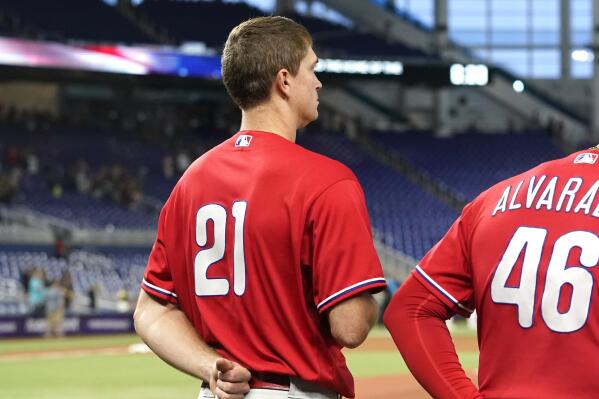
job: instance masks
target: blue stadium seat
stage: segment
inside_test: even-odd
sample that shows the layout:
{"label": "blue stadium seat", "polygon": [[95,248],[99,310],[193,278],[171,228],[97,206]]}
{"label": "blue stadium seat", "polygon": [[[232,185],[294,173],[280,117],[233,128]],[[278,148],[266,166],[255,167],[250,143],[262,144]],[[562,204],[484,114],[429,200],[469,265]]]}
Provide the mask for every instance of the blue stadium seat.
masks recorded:
{"label": "blue stadium seat", "polygon": [[[2,291],[0,298],[0,315],[24,314],[28,309],[23,301],[23,291],[20,285],[21,273],[36,267],[42,268],[48,280],[59,279],[66,270],[71,274],[75,294],[80,297],[86,297],[90,288],[93,284],[99,288],[99,297],[111,301],[116,301],[118,290],[125,288],[130,298],[135,298],[138,292],[150,249],[143,248],[115,249],[106,249],[101,252],[89,250],[73,250],[66,259],[60,259],[49,256],[48,251],[40,248],[24,248],[17,246],[0,248],[0,287]],[[15,287],[19,291],[14,293],[8,292],[6,287]]]}
{"label": "blue stadium seat", "polygon": [[431,178],[443,184],[452,192],[465,201],[470,201],[483,191],[500,181],[529,169],[543,162],[564,156],[563,152],[553,145],[549,137],[543,132],[531,132],[519,134],[490,134],[472,133],[462,134],[449,138],[438,138],[429,133],[417,132],[400,134],[379,132],[371,135],[380,143],[394,152],[400,157],[427,173]]}
{"label": "blue stadium seat", "polygon": [[341,135],[315,134],[317,135],[300,135],[297,142],[311,150],[324,154],[345,164],[353,170],[363,187],[375,236],[387,245],[415,258],[419,258],[440,239],[458,214],[438,199],[366,153],[357,145]]}

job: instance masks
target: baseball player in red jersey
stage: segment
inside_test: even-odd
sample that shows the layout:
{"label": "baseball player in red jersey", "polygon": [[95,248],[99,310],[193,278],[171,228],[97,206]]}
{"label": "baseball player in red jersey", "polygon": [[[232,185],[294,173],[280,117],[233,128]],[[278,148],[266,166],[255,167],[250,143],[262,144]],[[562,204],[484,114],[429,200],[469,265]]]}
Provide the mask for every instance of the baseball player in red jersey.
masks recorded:
{"label": "baseball player in red jersey", "polygon": [[[599,340],[599,308],[596,301],[599,273],[599,150],[594,148],[542,164],[522,174],[501,182],[483,193],[468,205],[441,241],[429,251],[394,297],[385,314],[385,322],[411,371],[430,394],[437,398],[596,398],[599,391],[597,344]],[[444,320],[458,313],[467,317],[475,308],[477,313],[480,356],[478,373],[479,389],[474,386],[460,366]]]}
{"label": "baseball player in red jersey", "polygon": [[361,187],[353,173],[342,164],[295,145],[296,130],[316,119],[320,83],[313,72],[318,59],[312,50],[310,35],[301,25],[282,17],[262,17],[243,22],[230,33],[223,54],[223,79],[229,93],[242,110],[241,130],[232,137],[197,159],[184,174],[173,190],[160,215],[157,237],[150,255],[135,316],[136,329],[147,344],[168,363],[205,381],[199,398],[321,398],[354,397],[353,380],[341,351],[341,347],[356,347],[363,341],[376,318],[376,306],[370,294],[385,288],[386,284],[372,241],[370,224]]}

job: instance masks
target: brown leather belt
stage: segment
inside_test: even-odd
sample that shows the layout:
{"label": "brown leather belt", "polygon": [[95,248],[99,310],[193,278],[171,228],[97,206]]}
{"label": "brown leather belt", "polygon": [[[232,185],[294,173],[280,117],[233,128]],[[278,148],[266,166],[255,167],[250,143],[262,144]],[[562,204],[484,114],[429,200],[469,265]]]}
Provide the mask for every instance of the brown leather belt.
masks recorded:
{"label": "brown leather belt", "polygon": [[[263,372],[251,372],[252,377],[249,383],[251,389],[262,389],[281,390],[288,391],[290,386],[290,377],[287,375]],[[206,382],[202,382],[202,388],[209,388],[209,384]]]}

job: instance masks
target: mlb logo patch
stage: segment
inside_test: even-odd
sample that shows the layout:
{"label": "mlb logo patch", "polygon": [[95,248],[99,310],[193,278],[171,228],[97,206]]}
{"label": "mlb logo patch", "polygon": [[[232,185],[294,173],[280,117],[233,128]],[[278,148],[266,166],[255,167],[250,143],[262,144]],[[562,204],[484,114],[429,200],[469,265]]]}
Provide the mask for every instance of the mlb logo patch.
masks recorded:
{"label": "mlb logo patch", "polygon": [[235,143],[235,147],[249,147],[253,137],[250,135],[240,135],[237,139]]}
{"label": "mlb logo patch", "polygon": [[574,164],[595,164],[598,158],[599,158],[599,154],[589,153],[582,153],[577,156],[574,161]]}

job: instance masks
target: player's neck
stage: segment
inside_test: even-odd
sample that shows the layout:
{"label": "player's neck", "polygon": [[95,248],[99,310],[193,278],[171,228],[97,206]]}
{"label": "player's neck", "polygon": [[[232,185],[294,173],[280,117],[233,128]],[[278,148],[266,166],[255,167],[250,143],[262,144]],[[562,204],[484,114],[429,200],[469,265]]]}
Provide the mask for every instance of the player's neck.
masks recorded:
{"label": "player's neck", "polygon": [[260,105],[247,111],[242,111],[241,125],[240,130],[245,131],[251,130],[256,131],[263,131],[276,134],[292,142],[296,141],[296,125],[294,119],[287,116],[287,112],[268,105]]}

